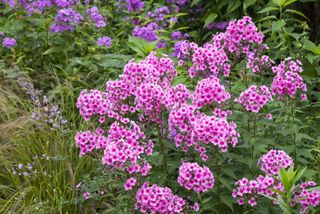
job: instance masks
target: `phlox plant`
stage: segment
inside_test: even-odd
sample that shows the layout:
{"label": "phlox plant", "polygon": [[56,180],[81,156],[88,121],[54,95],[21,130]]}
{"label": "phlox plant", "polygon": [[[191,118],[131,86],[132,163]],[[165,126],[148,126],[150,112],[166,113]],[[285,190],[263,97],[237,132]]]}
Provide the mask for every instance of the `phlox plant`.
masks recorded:
{"label": "phlox plant", "polygon": [[[294,165],[299,165],[296,132],[292,136],[293,142],[286,141],[292,148],[293,159],[283,151],[271,150],[259,159],[258,164],[265,173],[252,180],[244,178],[236,183],[236,190],[232,191],[230,177],[237,180],[240,174],[245,174],[251,177],[257,175],[258,169],[255,165],[258,154],[272,148],[282,147],[282,141],[277,144],[257,144],[269,130],[268,126],[273,117],[270,112],[280,106],[284,109],[296,102],[307,102],[307,86],[300,74],[302,70],[300,61],[289,58],[279,62],[268,57],[268,47],[264,40],[264,36],[253,23],[250,17],[246,16],[241,19],[231,21],[225,31],[214,35],[210,41],[201,46],[186,40],[176,43],[172,57],[154,52],[139,61],[132,60],[124,66],[123,71],[116,80],[107,80],[104,90],[83,90],[77,100],[77,107],[84,120],[88,122],[97,123],[98,127],[88,130],[82,130],[75,136],[75,144],[80,150],[80,156],[91,154],[99,159],[105,170],[121,180],[120,195],[127,195],[130,212],[153,213],[223,213],[227,209],[231,211],[243,210],[234,204],[232,197],[237,198],[239,206],[245,203],[254,206],[257,202],[257,195],[271,197],[277,195],[279,191],[288,191],[284,180],[279,180],[279,171]],[[304,214],[309,208],[318,206],[319,191],[308,192],[304,184],[295,193],[295,197],[310,197],[313,201],[293,199],[289,205],[299,207]],[[295,120],[294,108],[289,113],[286,122]],[[182,81],[179,76],[185,72],[190,76]],[[281,207],[281,203],[274,203],[274,209]],[[311,182],[310,186],[315,186],[316,182]],[[250,167],[242,167],[245,163]],[[88,193],[84,193],[88,201]],[[241,155],[248,155],[244,159]]]}

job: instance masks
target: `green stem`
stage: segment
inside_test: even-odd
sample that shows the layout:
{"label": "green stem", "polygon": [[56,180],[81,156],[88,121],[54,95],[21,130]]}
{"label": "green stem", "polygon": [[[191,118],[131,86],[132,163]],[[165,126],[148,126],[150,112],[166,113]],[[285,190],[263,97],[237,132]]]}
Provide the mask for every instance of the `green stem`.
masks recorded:
{"label": "green stem", "polygon": [[166,156],[164,144],[162,140],[162,136],[160,127],[158,127],[158,141],[160,145],[161,149],[161,153],[163,157],[163,165],[166,173],[166,177],[167,177],[169,173],[168,172],[167,158]]}
{"label": "green stem", "polygon": [[217,201],[218,199],[218,204],[221,205],[221,199],[220,197],[222,189],[221,188],[220,178],[221,170],[219,162],[220,161],[219,154],[214,147],[213,143],[212,145],[211,143],[211,147],[214,154],[215,159],[214,164],[215,162],[215,178],[216,176],[215,182],[218,189],[218,196]]}
{"label": "green stem", "polygon": [[200,193],[198,192],[197,194],[199,199],[200,205],[200,209],[199,213],[202,213],[203,209],[203,201]]}
{"label": "green stem", "polygon": [[294,106],[292,102],[291,106],[291,110],[292,124],[293,133],[293,137],[294,153],[293,151],[294,155],[293,155],[294,157],[294,163],[297,164],[297,151],[296,138],[296,134],[294,129],[295,119],[294,110]]}
{"label": "green stem", "polygon": [[257,117],[256,113],[254,113],[253,120],[253,136],[254,138],[252,142],[251,149],[251,153],[252,163],[254,160],[254,149],[256,138],[256,133],[257,135],[256,131],[257,133],[256,129]]}

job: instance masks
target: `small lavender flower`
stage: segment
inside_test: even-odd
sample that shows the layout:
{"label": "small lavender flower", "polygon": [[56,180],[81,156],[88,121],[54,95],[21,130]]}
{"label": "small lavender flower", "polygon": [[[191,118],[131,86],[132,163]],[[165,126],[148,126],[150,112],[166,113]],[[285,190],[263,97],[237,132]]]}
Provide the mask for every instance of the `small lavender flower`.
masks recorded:
{"label": "small lavender flower", "polygon": [[51,31],[53,32],[72,31],[74,30],[76,25],[77,25],[83,20],[83,16],[80,14],[76,12],[71,8],[66,8],[68,9],[60,9],[57,14],[55,18],[54,24],[51,27]]}
{"label": "small lavender flower", "polygon": [[15,38],[5,37],[2,42],[2,44],[6,47],[10,49],[11,48],[15,46],[16,44],[16,42]]}
{"label": "small lavender flower", "polygon": [[156,48],[159,49],[167,47],[166,46],[166,45],[165,41],[161,40],[157,43]]}
{"label": "small lavender flower", "polygon": [[207,27],[208,30],[215,30],[213,29],[221,30],[225,30],[227,27],[229,23],[228,21],[225,21],[221,22],[216,22],[210,23]]}
{"label": "small lavender flower", "polygon": [[100,13],[97,7],[93,6],[95,7],[93,7],[89,9],[87,9],[87,13],[90,17],[91,20],[95,23],[97,28],[101,28],[106,26],[105,19]]}
{"label": "small lavender flower", "polygon": [[144,6],[144,2],[140,0],[126,0],[127,6],[127,10],[130,12],[136,11],[140,11]]}
{"label": "small lavender flower", "polygon": [[142,27],[136,26],[133,31],[133,36],[144,39],[145,40],[150,42],[155,41],[159,38],[157,36],[151,25],[147,25],[149,26],[144,26]]}
{"label": "small lavender flower", "polygon": [[110,48],[112,44],[112,41],[110,37],[106,36],[103,37],[99,38],[98,37],[97,44],[99,46],[103,46],[107,48]]}
{"label": "small lavender flower", "polygon": [[182,33],[179,31],[174,31],[173,33],[172,31],[171,38],[173,40],[180,40],[182,37]]}

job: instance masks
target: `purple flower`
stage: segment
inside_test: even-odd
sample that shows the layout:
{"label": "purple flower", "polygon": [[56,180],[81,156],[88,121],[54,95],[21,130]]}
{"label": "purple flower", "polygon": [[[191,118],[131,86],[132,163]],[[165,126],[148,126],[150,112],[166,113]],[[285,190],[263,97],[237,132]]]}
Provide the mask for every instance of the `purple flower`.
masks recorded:
{"label": "purple flower", "polygon": [[144,2],[140,0],[126,0],[127,6],[127,10],[130,12],[136,11],[140,11],[144,6]]}
{"label": "purple flower", "polygon": [[110,48],[112,44],[112,41],[110,37],[106,36],[103,37],[99,38],[98,37],[97,44],[99,46],[105,46],[106,48]]}
{"label": "purple flower", "polygon": [[166,45],[165,41],[161,40],[157,43],[156,48],[160,49],[163,48],[167,47],[166,46]]}
{"label": "purple flower", "polygon": [[157,40],[158,38],[155,32],[151,26],[150,28],[150,24],[149,26],[144,26],[142,27],[136,26],[133,31],[133,36],[144,39],[145,40],[151,42]]}
{"label": "purple flower", "polygon": [[87,9],[87,13],[90,17],[91,20],[96,23],[96,27],[99,28],[105,27],[106,25],[104,17],[100,14],[98,8],[94,6],[95,7],[93,7],[89,9]]}
{"label": "purple flower", "polygon": [[228,21],[225,21],[221,22],[216,22],[210,23],[207,27],[208,30],[212,30],[214,29],[221,30],[225,30],[227,27],[229,23]]}
{"label": "purple flower", "polygon": [[173,33],[172,31],[171,38],[173,40],[180,40],[182,37],[182,33],[179,31],[174,31]]}
{"label": "purple flower", "polygon": [[56,5],[62,8],[70,7],[75,5],[76,3],[76,1],[74,0],[55,0]]}
{"label": "purple flower", "polygon": [[60,9],[57,14],[55,18],[55,22],[54,23],[51,27],[51,31],[54,32],[60,32],[70,30],[68,31],[73,31],[75,27],[75,25],[79,24],[83,19],[83,16],[80,14],[76,12],[71,8],[66,8],[68,9]]}
{"label": "purple flower", "polygon": [[16,45],[16,41],[15,38],[5,37],[2,42],[3,45],[8,48],[11,48]]}

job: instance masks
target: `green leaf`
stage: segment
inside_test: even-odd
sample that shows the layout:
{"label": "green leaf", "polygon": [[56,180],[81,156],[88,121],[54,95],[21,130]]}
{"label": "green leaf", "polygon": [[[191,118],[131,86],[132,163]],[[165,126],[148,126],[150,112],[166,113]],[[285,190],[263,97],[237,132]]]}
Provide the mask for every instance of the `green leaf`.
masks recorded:
{"label": "green leaf", "polygon": [[284,7],[289,5],[297,1],[298,0],[286,0],[284,4],[283,5]]}
{"label": "green leaf", "polygon": [[272,2],[278,6],[280,6],[280,0],[272,0]]}
{"label": "green leaf", "polygon": [[287,12],[291,13],[296,14],[308,20],[310,20],[301,12],[296,10],[290,9],[286,9],[284,13],[288,13]]}
{"label": "green leaf", "polygon": [[284,170],[286,169],[281,168],[283,169],[280,169],[279,173],[281,181],[281,182],[283,185],[287,193],[288,191],[289,193],[290,187],[290,183],[288,175],[286,171]]}
{"label": "green leaf", "polygon": [[193,0],[191,4],[191,7],[199,3],[201,0]]}
{"label": "green leaf", "polygon": [[43,53],[41,54],[44,55],[49,55],[53,53],[62,52],[66,49],[65,48],[57,47],[53,47],[51,48],[50,48]]}
{"label": "green leaf", "polygon": [[218,177],[219,180],[223,185],[224,186],[228,188],[230,190],[232,190],[232,188],[229,181],[225,179],[220,177],[219,179]]}
{"label": "green leaf", "polygon": [[258,12],[259,13],[266,13],[267,12],[279,10],[279,8],[277,7],[267,7]]}
{"label": "green leaf", "polygon": [[204,23],[204,27],[206,27],[218,17],[219,16],[215,13],[212,13],[205,19]]}
{"label": "green leaf", "polygon": [[317,45],[312,42],[308,40],[305,40],[303,44],[304,44],[304,48],[307,50],[311,51],[312,52],[316,55],[320,55],[320,43],[319,46],[315,46]]}
{"label": "green leaf", "polygon": [[282,20],[278,20],[280,21],[276,21],[272,22],[272,30],[273,32],[277,32],[281,31],[281,29],[285,26],[285,22]]}
{"label": "green leaf", "polygon": [[222,172],[232,178],[237,179],[237,177],[234,173],[234,170],[233,170],[229,168],[222,168]]}
{"label": "green leaf", "polygon": [[237,0],[230,0],[228,5],[227,12],[229,14],[241,6],[242,2],[241,4],[241,1]]}
{"label": "green leaf", "polygon": [[230,199],[230,196],[221,195],[220,198],[222,202],[226,205],[233,211],[233,205]]}
{"label": "green leaf", "polygon": [[258,1],[256,0],[245,0],[243,4],[243,11],[245,12],[247,8],[251,6],[252,5],[253,5]]}
{"label": "green leaf", "polygon": [[302,176],[305,172],[307,168],[306,166],[305,168],[304,168],[295,176],[294,181],[295,182],[297,182]]}

